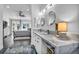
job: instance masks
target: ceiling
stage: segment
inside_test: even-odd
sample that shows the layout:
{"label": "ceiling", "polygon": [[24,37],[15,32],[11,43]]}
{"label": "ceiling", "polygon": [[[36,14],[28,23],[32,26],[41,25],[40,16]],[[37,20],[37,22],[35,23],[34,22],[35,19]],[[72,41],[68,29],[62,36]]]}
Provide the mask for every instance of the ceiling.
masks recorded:
{"label": "ceiling", "polygon": [[26,15],[31,13],[31,8],[30,4],[4,4],[5,11],[10,11],[8,10],[18,13],[19,11],[23,11],[24,15],[25,13]]}
{"label": "ceiling", "polygon": [[[31,16],[31,5],[33,4],[3,4],[3,5],[5,9],[5,10],[9,10],[15,12],[19,13],[17,12],[22,11],[23,11],[23,13],[27,15],[30,14]],[[41,10],[47,5],[45,4],[35,4],[39,6],[37,7],[40,7],[40,11]]]}

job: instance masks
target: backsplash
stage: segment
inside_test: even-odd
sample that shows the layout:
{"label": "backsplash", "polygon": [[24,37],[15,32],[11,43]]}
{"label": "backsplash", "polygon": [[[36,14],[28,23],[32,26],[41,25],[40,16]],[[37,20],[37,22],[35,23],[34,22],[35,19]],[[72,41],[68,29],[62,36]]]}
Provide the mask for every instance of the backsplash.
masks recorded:
{"label": "backsplash", "polygon": [[[67,32],[67,36],[68,36],[72,38],[72,37],[75,38],[77,38],[79,41],[79,33]],[[77,39],[73,39],[75,40]]]}

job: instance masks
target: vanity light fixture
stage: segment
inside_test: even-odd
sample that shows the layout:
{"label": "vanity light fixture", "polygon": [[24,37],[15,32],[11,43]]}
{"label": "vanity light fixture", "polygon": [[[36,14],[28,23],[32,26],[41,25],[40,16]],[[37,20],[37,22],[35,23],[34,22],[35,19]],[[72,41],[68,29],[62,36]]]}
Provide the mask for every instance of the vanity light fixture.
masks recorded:
{"label": "vanity light fixture", "polygon": [[55,6],[55,4],[49,4],[45,7],[48,9],[49,9]]}
{"label": "vanity light fixture", "polygon": [[46,6],[48,10],[50,8],[50,4],[49,4]]}

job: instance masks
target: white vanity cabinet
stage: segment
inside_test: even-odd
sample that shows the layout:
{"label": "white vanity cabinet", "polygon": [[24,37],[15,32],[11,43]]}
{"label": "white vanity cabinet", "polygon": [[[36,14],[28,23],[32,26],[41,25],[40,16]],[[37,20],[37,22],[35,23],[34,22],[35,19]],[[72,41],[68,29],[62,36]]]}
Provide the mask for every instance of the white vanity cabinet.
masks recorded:
{"label": "white vanity cabinet", "polygon": [[33,43],[32,43],[35,47],[36,50],[38,54],[46,54],[47,52],[46,47],[43,41],[42,42],[42,38],[38,35],[34,33],[33,34]]}
{"label": "white vanity cabinet", "polygon": [[55,54],[73,54],[78,52],[76,52],[78,48],[78,43],[74,43],[76,44],[71,44],[63,46],[57,47],[55,49]]}
{"label": "white vanity cabinet", "polygon": [[41,53],[41,49],[42,43],[41,38],[38,36],[36,36],[36,45],[35,45],[37,53]]}
{"label": "white vanity cabinet", "polygon": [[32,40],[31,44],[35,46],[36,44],[36,36],[33,32]]}
{"label": "white vanity cabinet", "polygon": [[68,54],[79,53],[79,52],[76,51],[79,51],[78,48],[79,50],[79,42],[78,42],[74,40],[65,41],[61,42],[61,39],[57,40],[57,39],[52,37],[52,35],[44,35],[39,32],[36,32],[34,33],[35,37],[35,44],[34,42],[36,50],[38,54],[47,54],[48,53],[49,55],[51,50],[52,54]]}

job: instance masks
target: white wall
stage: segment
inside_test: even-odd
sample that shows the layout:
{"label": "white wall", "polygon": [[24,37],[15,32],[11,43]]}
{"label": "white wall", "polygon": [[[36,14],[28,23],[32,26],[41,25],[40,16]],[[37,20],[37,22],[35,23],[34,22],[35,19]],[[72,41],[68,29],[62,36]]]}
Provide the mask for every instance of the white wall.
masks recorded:
{"label": "white wall", "polygon": [[76,4],[72,5],[74,4],[59,4],[61,5],[56,5],[55,8],[57,19],[57,21],[68,21],[68,32],[73,32],[78,33],[79,31],[79,5],[74,5]]}
{"label": "white wall", "polygon": [[4,31],[4,35],[9,35],[10,33],[10,18],[17,18],[17,15],[13,12],[9,10],[5,10],[3,14],[3,20],[8,22],[8,26],[6,27]]}
{"label": "white wall", "polygon": [[3,5],[0,5],[0,51],[3,47],[3,26],[2,15],[3,9]]}

